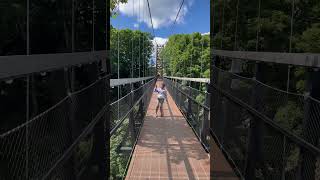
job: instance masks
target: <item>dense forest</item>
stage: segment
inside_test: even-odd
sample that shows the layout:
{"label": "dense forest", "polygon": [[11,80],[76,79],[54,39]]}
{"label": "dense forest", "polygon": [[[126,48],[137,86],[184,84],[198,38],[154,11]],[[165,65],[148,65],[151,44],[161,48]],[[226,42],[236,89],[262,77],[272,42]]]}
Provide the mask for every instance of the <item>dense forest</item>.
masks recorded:
{"label": "dense forest", "polygon": [[[118,68],[119,68],[120,78],[142,77],[151,75],[151,64],[149,63],[151,56],[153,48],[152,41],[152,37],[150,33],[144,32],[138,30],[134,30],[126,29],[120,30],[113,28],[111,29],[110,48],[110,55],[111,63],[113,78],[117,78],[117,72]],[[118,65],[118,59],[119,61],[119,66]]]}
{"label": "dense forest", "polygon": [[[215,0],[211,2],[212,7],[211,41],[214,49],[240,51],[278,52],[293,53],[320,53],[320,1],[316,0],[270,0],[266,1],[260,0]],[[319,145],[319,136],[314,135],[319,131],[319,124],[317,118],[312,117],[306,108],[309,104],[312,111],[317,111],[319,102],[306,96],[310,91],[310,82],[312,75],[314,83],[316,70],[312,68],[283,65],[284,64],[260,63],[259,81],[265,84],[261,89],[260,97],[253,97],[259,100],[258,110],[267,116],[282,128],[302,138],[316,146]],[[299,147],[284,140],[278,140],[283,135],[264,123],[262,138],[262,151],[259,155],[261,159],[255,170],[255,179],[278,179],[282,178],[291,179],[300,176],[297,172],[303,161],[307,163],[303,166],[310,168],[309,177],[301,179],[316,179],[315,174],[320,171],[314,167],[319,167],[319,162],[304,159],[304,153]],[[228,151],[236,161],[237,166],[243,171],[247,140],[248,136],[235,128],[239,126],[246,121],[245,111],[231,103],[228,103],[229,109],[227,123],[235,123],[227,129],[235,132],[223,136],[230,136],[223,146],[228,147]],[[252,80],[246,80],[230,73],[222,73],[226,76],[222,78],[225,84],[230,80],[239,78],[238,97],[248,101],[245,97],[248,91],[256,82]],[[238,75],[252,79],[257,71],[256,62],[248,61],[242,61]],[[219,68],[230,72],[233,62],[241,62],[236,59],[226,58],[221,58],[222,61]],[[284,165],[279,165],[277,156],[285,156],[278,147],[287,149]],[[298,94],[287,94],[286,91]],[[312,96],[319,99],[319,96]],[[319,88],[314,85],[314,89]]]}
{"label": "dense forest", "polygon": [[194,33],[192,34],[179,34],[170,36],[168,41],[165,46],[160,53],[160,57],[163,61],[165,74],[169,76],[194,77],[209,77],[210,73],[209,67],[210,63],[210,42],[209,35],[202,35],[199,33]]}
{"label": "dense forest", "polygon": [[[249,51],[287,52],[304,53],[320,53],[320,1],[316,0],[283,0],[257,1],[247,0],[243,1],[233,0],[216,0],[212,1],[213,9],[212,40],[214,49]],[[308,68],[294,67],[290,67],[283,65],[266,64],[264,68],[268,73],[268,77],[265,77],[265,82],[275,87],[285,90],[287,89],[286,85],[288,70],[290,70],[289,75],[290,81],[288,89],[292,92],[304,93],[305,89],[305,82],[307,75]],[[244,67],[244,71],[251,71]]]}

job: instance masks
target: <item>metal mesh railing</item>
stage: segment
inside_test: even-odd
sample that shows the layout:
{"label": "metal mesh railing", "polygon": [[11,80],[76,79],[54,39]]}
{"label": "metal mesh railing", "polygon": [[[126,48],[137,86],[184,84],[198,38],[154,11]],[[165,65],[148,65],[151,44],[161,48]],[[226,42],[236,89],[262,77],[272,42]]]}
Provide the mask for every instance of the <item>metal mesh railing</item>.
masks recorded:
{"label": "metal mesh railing", "polygon": [[319,168],[320,150],[317,146],[319,140],[320,116],[320,102],[312,97],[290,93],[271,87],[256,80],[251,78],[246,78],[212,66],[215,73],[215,79],[211,93],[214,100],[214,106],[210,108],[212,112],[211,123],[211,133],[221,149],[226,153],[228,158],[232,161],[235,166],[235,170],[242,176],[249,179],[304,179],[308,180],[320,178],[319,173]]}
{"label": "metal mesh railing", "polygon": [[209,136],[209,113],[210,109],[208,108],[209,102],[209,98],[210,94],[206,92],[203,92],[188,86],[185,86],[179,83],[173,81],[167,78],[164,78],[164,81],[167,86],[168,90],[172,96],[175,102],[185,116],[188,122],[192,128],[202,144],[203,144],[207,151],[209,150],[209,145],[208,140]]}
{"label": "metal mesh railing", "polygon": [[[303,131],[316,132],[320,127],[320,121],[317,120],[320,119],[320,101],[317,100],[309,96],[304,96],[299,94],[289,93],[269,86],[251,78],[246,78],[223,70],[216,67],[212,70],[219,72],[218,86],[226,92],[235,97],[254,108],[258,112],[272,120],[283,128],[302,138],[312,144],[315,144],[314,139],[304,135],[302,132],[303,125],[304,111],[307,106],[312,106],[309,116],[315,124],[309,127]],[[310,136],[314,136],[314,134],[310,134]]]}
{"label": "metal mesh railing", "polygon": [[[103,112],[105,111],[106,103],[105,99],[106,83],[109,81],[107,76],[98,80],[82,90],[75,92],[66,97],[54,106],[23,124],[5,133],[0,135],[0,143],[1,175],[0,179],[73,179],[70,177],[80,176],[82,171],[93,163],[87,159],[92,155],[93,147],[100,137],[95,137],[93,129],[98,122],[103,122]],[[84,161],[89,162],[84,165]],[[78,166],[70,166],[70,164],[76,165]]]}
{"label": "metal mesh railing", "polygon": [[109,179],[120,179],[124,178],[136,143],[143,123],[143,119],[146,112],[149,103],[151,98],[153,88],[155,84],[155,79],[153,79],[136,89],[117,101],[111,104],[111,120],[110,143],[110,174]]}

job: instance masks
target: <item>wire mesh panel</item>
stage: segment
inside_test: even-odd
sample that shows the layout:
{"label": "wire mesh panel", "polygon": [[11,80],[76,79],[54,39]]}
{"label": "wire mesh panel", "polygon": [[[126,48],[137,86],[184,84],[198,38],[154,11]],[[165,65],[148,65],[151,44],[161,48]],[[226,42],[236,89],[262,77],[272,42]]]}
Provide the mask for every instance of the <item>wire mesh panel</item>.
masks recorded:
{"label": "wire mesh panel", "polygon": [[[207,97],[205,93],[191,87],[182,85],[182,84],[173,81],[167,78],[164,78],[165,83],[167,84],[167,88],[174,100],[177,105],[184,115],[185,115],[186,119],[203,145],[209,150],[209,145],[207,139],[207,133],[209,129],[209,117],[204,113],[208,113],[209,109],[205,105],[204,99]],[[203,99],[200,101],[196,99]]]}
{"label": "wire mesh panel", "polygon": [[[217,71],[219,74],[219,79],[217,85],[226,92],[252,107],[260,113],[269,118],[279,125],[283,128],[289,131],[311,143],[314,144],[318,143],[313,141],[317,138],[310,138],[310,136],[316,136],[316,132],[320,127],[320,121],[315,120],[312,126],[308,126],[306,131],[313,132],[313,135],[312,133],[307,136],[302,133],[304,113],[306,108],[312,107],[309,111],[310,115],[309,116],[310,119],[319,119],[320,113],[320,102],[310,97],[305,97],[302,95],[291,93],[286,92],[269,86],[251,78],[246,78],[223,70],[216,67],[214,67],[214,71]],[[238,82],[233,84],[232,82]]]}
{"label": "wire mesh panel", "polygon": [[[151,97],[153,88],[155,83],[155,79],[153,79],[143,85],[125,96],[117,101],[111,104],[111,129],[110,136],[111,134],[110,143],[110,173],[109,179],[121,179],[125,177],[126,173],[135,144],[137,142],[140,131],[143,124],[143,119],[149,104]],[[117,114],[119,111],[119,116]]]}
{"label": "wire mesh panel", "polygon": [[211,109],[213,115],[211,125],[211,129],[219,146],[231,160],[236,171],[240,173],[240,176],[249,179],[262,179],[266,180],[281,179],[303,179],[310,180],[319,178],[319,162],[320,150],[317,146],[319,139],[319,120],[319,101],[308,96],[290,93],[271,87],[252,78],[248,78],[240,76],[213,66],[217,81],[213,81],[211,94],[214,95],[214,105]]}
{"label": "wire mesh panel", "polygon": [[126,167],[128,163],[131,152],[132,151],[135,139],[134,135],[131,132],[129,128],[129,118],[126,118],[116,132],[111,136],[110,141],[110,168],[111,166],[110,173],[111,179],[118,179],[124,177],[125,173]]}
{"label": "wire mesh panel", "polygon": [[123,119],[132,107],[132,105],[130,104],[132,96],[132,93],[129,93],[120,99],[114,102],[110,105],[111,107],[111,117],[110,128],[111,130],[118,124],[121,119]]}
{"label": "wire mesh panel", "polygon": [[105,84],[107,77],[100,79],[88,86],[78,91],[71,94],[44,112],[33,118],[27,122],[7,132],[0,135],[0,148],[1,170],[1,179],[72,179],[76,176],[80,177],[92,161],[92,150],[100,137],[93,136],[93,129],[98,122],[103,120],[100,116],[105,110],[106,105],[104,99]]}
{"label": "wire mesh panel", "polygon": [[5,134],[1,135],[1,143],[2,145],[1,150],[2,162],[7,164],[5,172],[9,175],[5,179],[22,179],[26,177],[31,178],[39,178],[48,171],[64,152],[67,147],[72,143],[69,120],[69,115],[68,117],[71,102],[69,98],[65,98],[55,106],[24,124],[10,131]]}

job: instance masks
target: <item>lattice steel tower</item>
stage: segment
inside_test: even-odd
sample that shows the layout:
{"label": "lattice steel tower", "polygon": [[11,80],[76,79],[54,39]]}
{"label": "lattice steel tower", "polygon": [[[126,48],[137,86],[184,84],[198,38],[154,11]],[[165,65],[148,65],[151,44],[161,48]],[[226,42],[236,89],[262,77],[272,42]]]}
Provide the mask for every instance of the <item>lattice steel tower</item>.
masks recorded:
{"label": "lattice steel tower", "polygon": [[157,45],[156,48],[156,63],[157,75],[161,75],[159,76],[163,77],[163,62],[161,58],[160,57],[161,50],[162,50],[164,46],[162,45]]}

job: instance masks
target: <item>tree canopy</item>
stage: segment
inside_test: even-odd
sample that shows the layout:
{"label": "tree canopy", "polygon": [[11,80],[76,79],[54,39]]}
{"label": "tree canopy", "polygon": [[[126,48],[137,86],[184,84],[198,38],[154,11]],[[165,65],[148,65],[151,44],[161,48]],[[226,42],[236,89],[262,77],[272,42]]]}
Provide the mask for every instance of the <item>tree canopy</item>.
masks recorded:
{"label": "tree canopy", "polygon": [[[120,78],[127,78],[131,77],[131,63],[133,63],[133,77],[137,77],[141,77],[148,74],[150,69],[149,60],[150,60],[153,48],[152,41],[151,42],[152,37],[150,33],[144,32],[137,30],[132,30],[128,29],[120,30],[112,28],[111,33],[110,43],[111,47],[110,56],[111,60],[112,74],[116,75],[118,67],[118,49],[119,51],[119,58]],[[119,42],[119,47],[117,46]]]}
{"label": "tree canopy", "polygon": [[209,35],[202,35],[199,33],[195,33],[191,34],[177,34],[169,37],[169,39],[167,43],[160,53],[160,57],[163,59],[165,74],[172,76],[197,77],[209,77],[210,72],[209,68],[210,60],[210,44]]}

